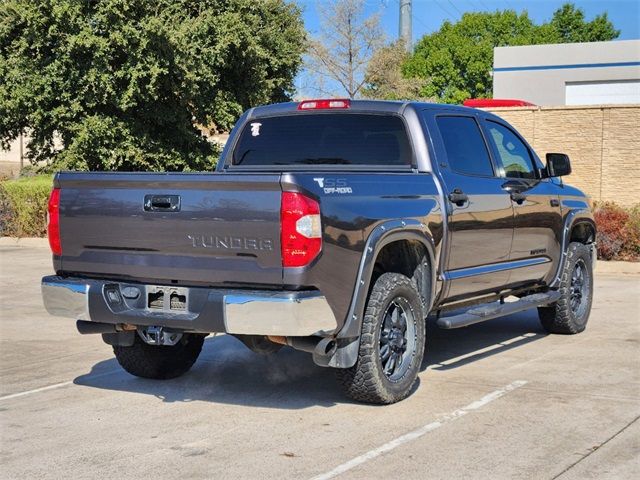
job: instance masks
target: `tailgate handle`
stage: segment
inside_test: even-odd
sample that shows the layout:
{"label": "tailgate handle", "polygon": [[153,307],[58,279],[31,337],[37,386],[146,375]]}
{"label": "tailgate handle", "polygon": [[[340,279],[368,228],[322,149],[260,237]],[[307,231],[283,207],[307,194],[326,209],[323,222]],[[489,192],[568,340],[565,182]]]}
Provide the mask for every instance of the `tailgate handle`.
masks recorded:
{"label": "tailgate handle", "polygon": [[180,210],[180,195],[145,195],[144,202],[144,211],[176,212]]}

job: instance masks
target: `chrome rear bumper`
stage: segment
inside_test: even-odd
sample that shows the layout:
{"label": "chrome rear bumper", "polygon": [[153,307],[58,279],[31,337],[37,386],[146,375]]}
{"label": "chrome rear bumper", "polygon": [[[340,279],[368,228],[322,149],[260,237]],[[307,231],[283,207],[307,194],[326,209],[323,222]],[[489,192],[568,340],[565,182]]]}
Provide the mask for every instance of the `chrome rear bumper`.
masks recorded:
{"label": "chrome rear bumper", "polygon": [[83,281],[68,279],[64,279],[54,276],[47,276],[42,279],[41,287],[44,306],[48,313],[52,315],[73,318],[77,320],[90,320],[88,301],[90,284]]}
{"label": "chrome rear bumper", "polygon": [[[324,296],[319,291],[283,291],[214,289],[195,287],[179,287],[180,293],[186,297],[186,306],[180,310],[149,308],[148,293],[163,290],[170,292],[178,288],[171,286],[155,286],[53,276],[42,278],[42,295],[45,308],[52,315],[67,317],[74,319],[116,324],[129,324],[141,326],[160,326],[188,331],[208,333],[219,332],[238,334],[292,336],[304,336],[333,333],[337,326],[336,319]],[[139,291],[137,298],[125,298],[122,292],[131,286]]]}
{"label": "chrome rear bumper", "polygon": [[328,332],[335,330],[336,326],[335,318],[324,296],[316,292],[288,292],[240,293],[236,292],[223,295],[225,323],[226,331],[230,333],[268,335],[297,336],[307,336],[321,331]]}

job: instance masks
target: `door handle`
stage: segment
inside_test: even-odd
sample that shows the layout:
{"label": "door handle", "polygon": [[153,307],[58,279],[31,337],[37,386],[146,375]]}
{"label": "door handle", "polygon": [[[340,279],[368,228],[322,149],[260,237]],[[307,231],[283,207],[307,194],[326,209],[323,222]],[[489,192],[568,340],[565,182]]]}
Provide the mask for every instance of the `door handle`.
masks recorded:
{"label": "door handle", "polygon": [[456,188],[450,194],[449,192],[448,198],[450,202],[460,207],[462,207],[468,200],[468,196],[461,191],[460,189]]}
{"label": "door handle", "polygon": [[144,210],[147,211],[175,212],[180,210],[180,195],[145,195],[144,202]]}
{"label": "door handle", "polygon": [[518,204],[521,205],[526,199],[527,198],[525,194],[518,192],[511,192],[510,195],[511,199]]}
{"label": "door handle", "polygon": [[521,181],[515,180],[509,180],[502,185],[503,189],[510,194],[510,199],[520,205],[526,200],[526,196],[523,192],[529,188],[527,184]]}

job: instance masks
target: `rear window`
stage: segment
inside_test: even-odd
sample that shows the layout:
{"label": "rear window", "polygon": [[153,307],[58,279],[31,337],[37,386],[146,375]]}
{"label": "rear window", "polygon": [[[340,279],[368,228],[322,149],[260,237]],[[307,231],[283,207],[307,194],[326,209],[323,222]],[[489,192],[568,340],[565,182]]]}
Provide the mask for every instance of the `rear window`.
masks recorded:
{"label": "rear window", "polygon": [[363,165],[378,166],[411,164],[411,151],[403,121],[398,116],[384,115],[341,113],[343,114],[307,114],[267,117],[256,119],[245,124],[233,154],[233,164],[247,166],[278,165]]}
{"label": "rear window", "polygon": [[477,123],[474,118],[461,116],[438,116],[437,122],[440,133],[443,140],[449,164],[454,171],[467,175],[486,176],[492,176],[494,172],[487,148]]}

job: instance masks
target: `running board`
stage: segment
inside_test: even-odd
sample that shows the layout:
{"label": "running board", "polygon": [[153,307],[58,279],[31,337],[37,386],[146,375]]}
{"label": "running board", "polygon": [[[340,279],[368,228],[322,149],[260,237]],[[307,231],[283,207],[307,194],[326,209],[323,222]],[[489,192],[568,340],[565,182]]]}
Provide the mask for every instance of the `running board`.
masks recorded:
{"label": "running board", "polygon": [[447,329],[452,329],[459,328],[515,313],[552,303],[560,299],[561,294],[557,291],[548,291],[550,292],[532,294],[521,298],[517,302],[502,303],[492,303],[474,307],[460,314],[448,317],[442,317],[437,320],[437,324],[440,328]]}

